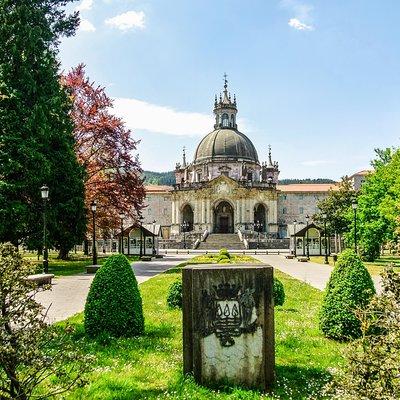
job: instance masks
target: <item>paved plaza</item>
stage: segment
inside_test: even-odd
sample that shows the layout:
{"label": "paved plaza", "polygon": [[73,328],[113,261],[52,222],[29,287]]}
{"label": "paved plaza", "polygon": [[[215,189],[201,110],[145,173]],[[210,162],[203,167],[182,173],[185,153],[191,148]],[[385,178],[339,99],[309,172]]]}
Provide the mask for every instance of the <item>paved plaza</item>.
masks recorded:
{"label": "paved plaza", "polygon": [[[258,255],[253,256],[262,262],[266,263],[283,272],[320,290],[324,290],[326,286],[333,268],[333,267],[312,262],[300,262],[295,259],[287,259],[282,255]],[[376,290],[380,293],[380,278],[374,275],[372,278],[374,282]]]}
{"label": "paved plaza", "polygon": [[[36,295],[36,300],[42,304],[46,308],[48,308],[47,316],[47,320],[51,323],[63,320],[79,312],[83,311],[86,299],[94,274],[77,274],[77,275],[55,278],[53,281],[52,290],[40,292]],[[169,255],[163,259],[159,259],[149,262],[134,262],[133,267],[138,283],[144,282],[152,277],[169,269],[191,257],[191,255]]]}

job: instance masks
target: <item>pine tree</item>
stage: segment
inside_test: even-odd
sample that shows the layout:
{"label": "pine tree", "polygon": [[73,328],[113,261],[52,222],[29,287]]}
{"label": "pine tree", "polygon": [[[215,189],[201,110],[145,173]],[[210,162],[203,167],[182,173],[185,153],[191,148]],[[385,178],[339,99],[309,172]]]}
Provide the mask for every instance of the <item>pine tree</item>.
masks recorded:
{"label": "pine tree", "polygon": [[84,171],[77,162],[74,150],[73,128],[69,115],[71,105],[70,100],[59,82],[59,65],[57,59],[58,45],[61,37],[74,35],[79,20],[77,12],[68,16],[63,8],[72,0],[0,0],[0,94],[0,241],[10,241],[15,244],[26,243],[40,249],[41,241],[41,210],[42,204],[39,188],[44,184],[49,185],[50,191],[48,206],[49,222],[48,228],[50,243],[60,250],[60,256],[65,257],[74,244],[82,239],[85,229],[84,187],[83,182]]}

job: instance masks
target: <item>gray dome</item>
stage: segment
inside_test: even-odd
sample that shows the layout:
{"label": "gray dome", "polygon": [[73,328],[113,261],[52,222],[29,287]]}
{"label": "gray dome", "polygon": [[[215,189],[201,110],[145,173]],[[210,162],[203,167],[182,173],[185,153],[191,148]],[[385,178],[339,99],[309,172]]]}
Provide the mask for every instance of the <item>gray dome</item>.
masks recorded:
{"label": "gray dome", "polygon": [[205,136],[196,149],[194,160],[195,163],[206,161],[227,160],[243,160],[251,162],[259,163],[256,149],[250,139],[242,133],[234,129],[224,128],[222,129],[217,129]]}

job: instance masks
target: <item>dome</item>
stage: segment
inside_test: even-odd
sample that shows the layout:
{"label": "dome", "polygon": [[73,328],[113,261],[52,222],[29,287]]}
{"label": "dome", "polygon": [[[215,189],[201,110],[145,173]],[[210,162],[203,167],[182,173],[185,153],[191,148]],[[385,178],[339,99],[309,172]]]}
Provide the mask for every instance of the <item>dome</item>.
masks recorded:
{"label": "dome", "polygon": [[195,163],[206,161],[229,160],[242,160],[257,163],[259,163],[256,149],[250,139],[242,133],[234,129],[216,129],[203,138],[196,150],[194,160]]}

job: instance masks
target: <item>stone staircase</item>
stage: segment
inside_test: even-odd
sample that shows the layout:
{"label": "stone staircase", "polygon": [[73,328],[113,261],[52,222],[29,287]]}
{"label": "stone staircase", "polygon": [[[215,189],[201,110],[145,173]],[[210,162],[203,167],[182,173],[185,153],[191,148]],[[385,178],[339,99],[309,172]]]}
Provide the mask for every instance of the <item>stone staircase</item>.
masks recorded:
{"label": "stone staircase", "polygon": [[244,250],[245,248],[243,244],[240,240],[237,234],[210,234],[207,238],[205,242],[201,242],[198,249],[203,250],[220,250],[221,248],[225,248],[229,250]]}

